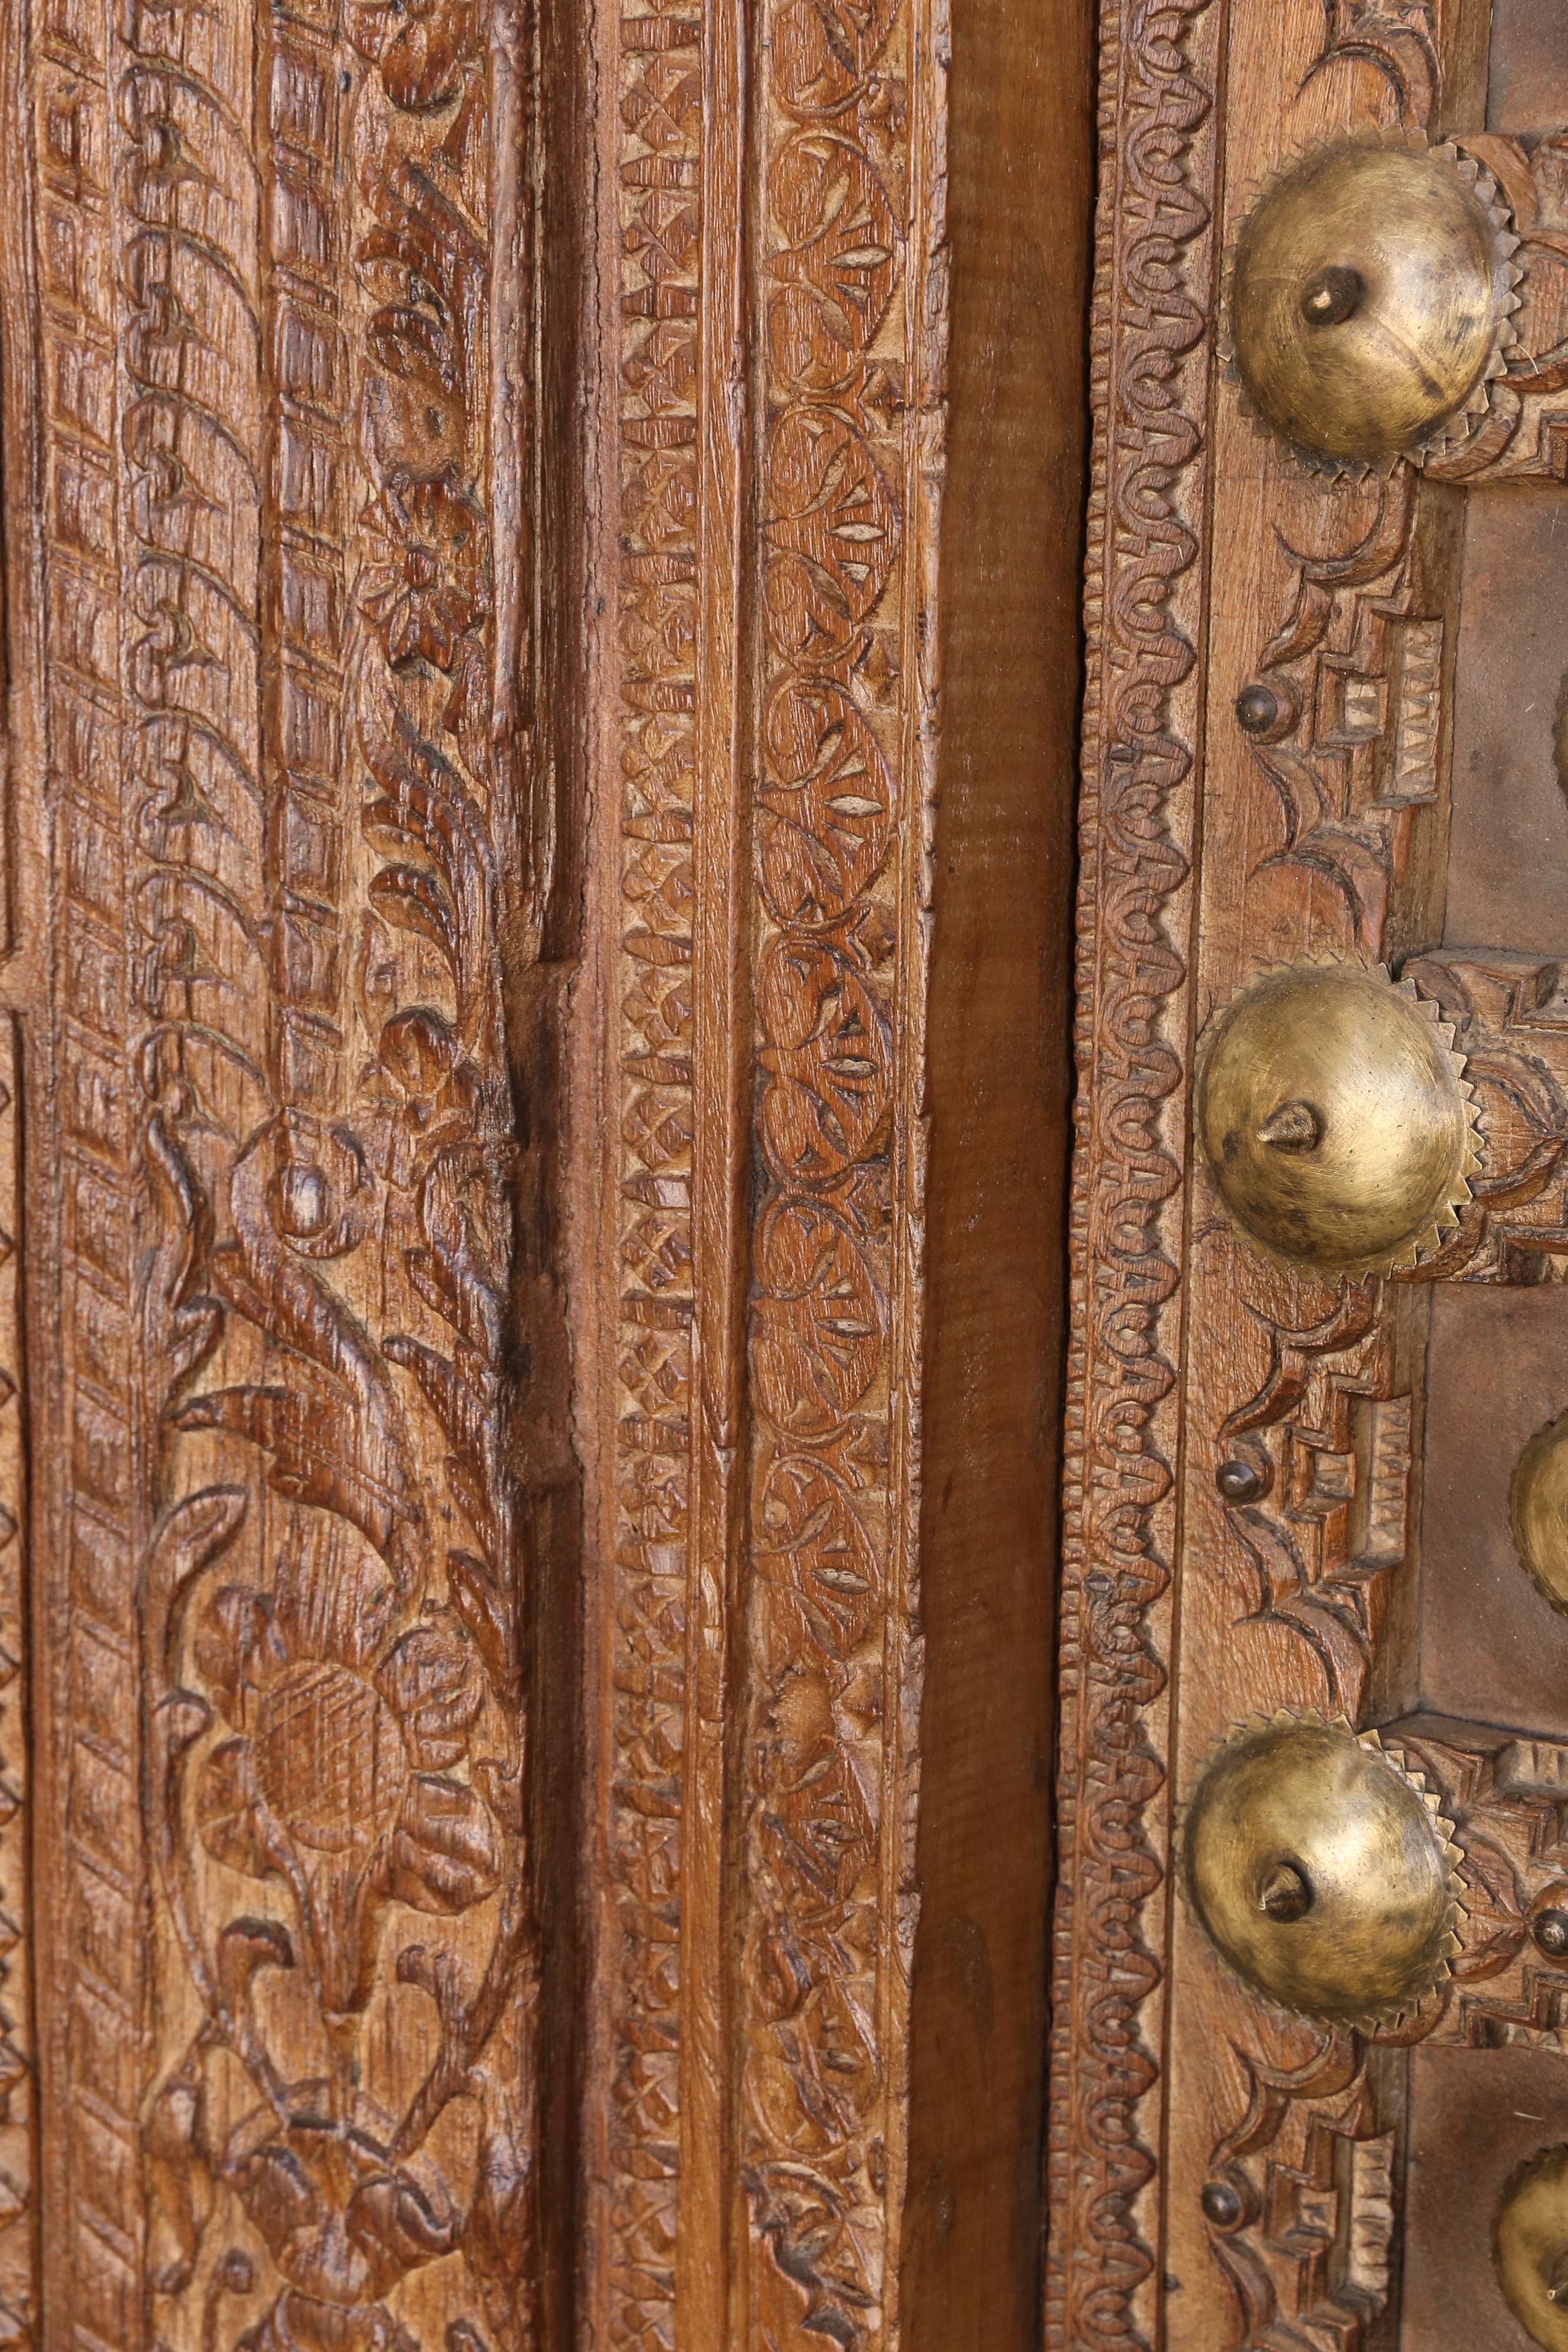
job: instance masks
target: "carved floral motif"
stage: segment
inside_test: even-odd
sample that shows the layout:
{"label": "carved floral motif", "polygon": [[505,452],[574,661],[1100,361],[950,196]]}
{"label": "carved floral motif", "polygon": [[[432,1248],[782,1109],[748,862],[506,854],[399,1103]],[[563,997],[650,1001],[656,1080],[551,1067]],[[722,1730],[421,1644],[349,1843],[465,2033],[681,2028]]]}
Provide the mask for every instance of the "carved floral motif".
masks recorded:
{"label": "carved floral motif", "polygon": [[848,2350],[885,2341],[884,2290],[899,2190],[889,2016],[904,1992],[883,1827],[907,1759],[898,1699],[909,1662],[897,1581],[901,1551],[888,1481],[899,1436],[897,1265],[906,1244],[896,1197],[895,1035],[914,980],[900,961],[903,749],[880,695],[903,656],[894,619],[904,563],[902,313],[911,166],[901,11],[858,16],[787,5],[772,16],[764,310],[769,368],[762,451],[761,593],[768,645],[757,863],[758,1154],[764,1179],[754,1231],[749,1363],[756,1410],[747,1782],[746,2122],[742,2162],[752,2216],[757,2342],[806,2346],[827,2335]]}
{"label": "carved floral motif", "polygon": [[514,1194],[521,1159],[497,947],[527,776],[498,747],[489,683],[498,551],[490,515],[491,15],[474,0],[292,10],[224,5],[70,12],[56,20],[37,69],[52,518],[65,478],[92,470],[91,529],[50,529],[45,582],[61,1044],[62,1351],[75,1446],[58,1476],[73,1709],[60,1757],[63,1920],[76,2013],[104,2017],[102,2045],[74,2038],[67,2063],[66,2200],[50,2220],[64,2326],[105,2344],[141,2341],[144,2281],[161,2344],[267,2352],[517,2352],[533,2341],[536,1940],[523,1712],[529,1502],[514,1464]]}

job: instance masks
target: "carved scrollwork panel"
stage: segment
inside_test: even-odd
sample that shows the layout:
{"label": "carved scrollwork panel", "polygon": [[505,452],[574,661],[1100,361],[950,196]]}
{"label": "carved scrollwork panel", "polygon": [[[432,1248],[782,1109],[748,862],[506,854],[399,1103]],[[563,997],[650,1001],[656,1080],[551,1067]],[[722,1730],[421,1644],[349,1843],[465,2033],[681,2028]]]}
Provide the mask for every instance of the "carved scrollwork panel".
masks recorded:
{"label": "carved scrollwork panel", "polygon": [[490,218],[513,158],[494,138],[505,9],[253,8],[55,11],[33,68],[47,501],[43,560],[49,812],[58,898],[43,1156],[58,1198],[62,1450],[43,1481],[67,1569],[44,1622],[50,1707],[38,1798],[58,1851],[53,1992],[69,2020],[43,2083],[57,2196],[43,2219],[52,2287],[82,2341],[181,2346],[532,2342],[538,1959],[526,1718],[531,1513],[508,1381],[518,1206],[533,1181],[515,1097],[525,1045],[503,1003],[500,937],[527,902],[528,772],[494,717],[495,612],[517,603],[519,547],[494,530]]}

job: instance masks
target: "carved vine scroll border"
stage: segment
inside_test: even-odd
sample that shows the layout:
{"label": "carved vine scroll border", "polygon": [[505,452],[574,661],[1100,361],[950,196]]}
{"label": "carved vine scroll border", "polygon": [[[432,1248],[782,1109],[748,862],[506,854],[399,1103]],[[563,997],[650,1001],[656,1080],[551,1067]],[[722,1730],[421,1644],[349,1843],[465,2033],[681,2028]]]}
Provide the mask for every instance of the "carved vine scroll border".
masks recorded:
{"label": "carved vine scroll border", "polygon": [[[934,679],[920,669],[938,456],[926,382],[943,299],[928,272],[938,44],[918,8],[789,0],[714,20],[681,0],[629,0],[620,18],[618,550],[622,793],[617,1521],[610,1830],[618,1985],[608,2135],[610,2220],[632,2253],[608,2284],[610,2341],[663,2345],[678,2304],[687,2326],[725,2326],[718,2096],[737,2088],[749,2249],[735,2248],[750,2336],[784,2344],[887,2342],[902,2182],[900,2070],[910,1937],[918,1658],[913,1614],[920,1124],[917,1107]],[[765,377],[755,415],[734,380],[744,120],[758,123],[762,192],[750,245]],[[717,1893],[711,1827],[737,1755],[744,1867]],[[731,1903],[744,1958],[728,1988],[715,1913]],[[727,1651],[741,1725],[723,1723]],[[747,468],[762,520],[751,536]]]}
{"label": "carved vine scroll border", "polygon": [[1186,1055],[1191,800],[1197,745],[1192,703],[1180,691],[1194,669],[1199,522],[1205,493],[1207,318],[1215,197],[1212,45],[1218,14],[1196,0],[1165,8],[1111,5],[1102,15],[1100,212],[1091,331],[1092,425],[1079,932],[1077,1141],[1071,1202],[1071,1288],[1060,1678],[1060,1885],[1054,1938],[1047,2343],[1057,2352],[1152,2341],[1146,2286],[1155,2266],[1139,2197],[1154,2178],[1160,2069],[1150,2008],[1163,1982],[1157,1900],[1169,1866],[1163,1703],[1167,1674],[1164,1601],[1171,1575]]}

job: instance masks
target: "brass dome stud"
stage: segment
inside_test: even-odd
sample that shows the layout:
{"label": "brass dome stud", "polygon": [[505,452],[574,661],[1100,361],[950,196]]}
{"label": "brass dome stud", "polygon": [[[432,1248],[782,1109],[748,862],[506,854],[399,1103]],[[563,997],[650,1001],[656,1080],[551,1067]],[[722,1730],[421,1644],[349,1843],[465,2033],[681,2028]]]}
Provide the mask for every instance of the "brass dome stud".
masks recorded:
{"label": "brass dome stud", "polygon": [[1279,2008],[1338,2030],[1373,2031],[1407,2016],[1448,1975],[1461,1915],[1457,1852],[1435,1796],[1372,1732],[1357,1734],[1345,1721],[1285,1711],[1233,1728],[1212,1751],[1183,1811],[1178,1845],[1184,1890],[1207,1939],[1240,1981]]}
{"label": "brass dome stud", "polygon": [[1451,1235],[1479,1158],[1470,1087],[1452,1045],[1452,1029],[1408,982],[1395,984],[1385,970],[1350,962],[1311,962],[1275,968],[1247,983],[1207,1027],[1199,1043],[1196,1083],[1197,1139],[1221,1200],[1242,1237],[1267,1258],[1328,1278],[1368,1276],[1416,1263]]}
{"label": "brass dome stud", "polygon": [[1407,457],[1418,464],[1465,438],[1487,406],[1489,382],[1503,369],[1519,273],[1511,257],[1518,245],[1494,181],[1455,148],[1376,135],[1328,143],[1310,151],[1269,183],[1245,215],[1229,257],[1227,348],[1254,415],[1316,467],[1362,472]]}
{"label": "brass dome stud", "polygon": [[1521,2166],[1508,2181],[1493,2227],[1494,2261],[1500,2287],[1511,2310],[1533,2342],[1552,2352],[1568,2352],[1568,2146],[1543,2148]]}
{"label": "brass dome stud", "polygon": [[1512,1476],[1510,1501],[1511,1526],[1517,1553],[1543,1598],[1558,1612],[1568,1614],[1568,1413],[1555,1419],[1531,1436],[1521,1454]]}

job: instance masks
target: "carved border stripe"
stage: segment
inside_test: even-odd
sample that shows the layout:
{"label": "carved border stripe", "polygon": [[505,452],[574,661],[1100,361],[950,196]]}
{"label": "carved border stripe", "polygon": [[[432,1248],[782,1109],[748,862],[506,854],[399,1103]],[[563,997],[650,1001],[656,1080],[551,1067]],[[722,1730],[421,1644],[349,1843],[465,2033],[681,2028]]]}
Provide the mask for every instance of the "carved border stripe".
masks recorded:
{"label": "carved border stripe", "polygon": [[[124,1087],[118,1055],[127,1019],[119,952],[126,907],[120,852],[122,717],[120,672],[119,545],[113,469],[117,440],[107,16],[86,0],[69,0],[43,19],[35,70],[34,145],[45,407],[44,493],[48,551],[44,577],[47,790],[53,818],[57,968],[69,975],[58,1006],[75,1071],[55,1098],[63,1211],[59,1230],[61,1360],[76,1368],[62,1398],[67,1441],[57,1528],[75,1649],[115,1657],[96,1637],[93,1595],[100,1579],[127,1587],[133,1556],[125,1505],[124,1428],[105,1405],[103,1391],[129,1379],[123,1132],[92,1111]],[[61,1852],[61,1923],[49,1995],[69,2000],[71,1967],[107,1966],[107,1981],[90,1995],[126,2020],[125,1971],[133,1968],[129,1885],[114,1852],[93,1851],[84,1837],[86,1809],[60,1797],[57,1776],[48,1827]],[[102,2265],[78,2280],[78,2192],[64,2150],[51,2168],[50,2237],[73,2299],[107,2346],[125,2307],[92,2295]],[[70,2092],[79,2092],[78,2156],[103,2147],[108,2173],[119,2139],[85,2090],[82,2044],[90,2008],[62,2054]],[[57,1725],[55,1765],[70,1773],[69,1727]],[[50,1702],[68,1701],[72,1675],[50,1675]],[[91,1465],[116,1462],[122,1466],[105,1492]],[[89,1937],[84,1920],[108,1914],[104,1937]],[[97,1392],[86,1375],[101,1366]]]}
{"label": "carved border stripe", "polygon": [[680,2150],[680,1960],[692,1404],[693,867],[697,605],[697,391],[702,152],[702,26],[696,0],[625,0],[620,21],[618,201],[622,269],[618,403],[620,533],[616,587],[621,725],[620,1205],[610,1853],[620,1974],[611,1991],[610,2228],[619,2253],[609,2284],[608,2342],[613,2347],[667,2347],[673,2344]]}
{"label": "carved border stripe", "polygon": [[1071,1202],[1071,1299],[1060,1666],[1060,1888],[1056,1920],[1047,2341],[1053,2352],[1153,2340],[1151,2223],[1139,2209],[1158,2136],[1157,1931],[1144,1921],[1168,1870],[1164,1697],[1169,1645],[1165,1602],[1174,1555],[1175,1431],[1190,948],[1191,784],[1197,748],[1192,676],[1202,590],[1197,536],[1204,502],[1207,373],[1202,337],[1213,266],[1212,52],[1221,15],[1195,0],[1158,14],[1111,3],[1102,13],[1100,226],[1092,322],[1092,467],[1085,603],[1087,647],[1078,916],[1078,1138]]}
{"label": "carved border stripe", "polygon": [[751,21],[746,6],[708,0],[704,11],[704,94],[698,333],[693,982],[693,1367],[683,1835],[680,2109],[685,2123],[677,2222],[676,2305],[682,2341],[722,2342],[728,2331],[732,2179],[726,2033],[734,1963],[726,1913],[730,1752],[727,1658],[737,1632],[736,1568],[743,1538],[747,1468],[743,1443],[747,1262],[750,1244],[748,999],[751,982],[741,743],[752,706],[744,603],[743,530],[751,420],[737,378],[748,331],[743,281],[745,67]]}
{"label": "carved border stripe", "polygon": [[[251,11],[231,4],[202,17],[133,5],[118,12],[66,0],[47,13],[35,83],[39,275],[45,310],[47,718],[55,905],[56,1122],[61,1195],[59,1339],[66,1377],[64,1458],[59,1467],[62,1652],[50,1662],[52,1833],[60,1842],[62,1897],[53,1992],[64,2021],[51,2079],[63,2195],[48,2208],[51,2273],[78,2342],[131,2343],[139,2328],[142,2222],[138,2138],[147,1948],[141,1911],[140,1696],[130,1601],[145,1522],[139,1466],[149,1457],[134,1286],[137,1097],[157,1079],[135,1052],[178,950],[189,835],[162,830],[191,731],[212,737],[256,783],[258,472],[250,441],[258,404],[257,186],[244,143],[256,74]],[[223,328],[201,341],[193,320],[217,287]],[[199,228],[183,190],[204,188]]]}
{"label": "carved border stripe", "polygon": [[856,2352],[895,2341],[919,1667],[912,1608],[916,1516],[921,1047],[932,696],[918,665],[930,630],[927,526],[940,457],[926,370],[941,330],[939,285],[926,282],[929,103],[941,107],[936,73],[914,70],[925,16],[894,0],[847,16],[786,0],[769,9],[756,73],[764,191],[758,236],[764,404],[758,426],[759,705],[753,865],[756,1191],[749,1343],[753,1438],[745,1666],[738,2136],[748,2221],[746,2341],[806,2352],[826,2336]]}
{"label": "carved border stripe", "polygon": [[23,1667],[27,1653],[25,1430],[24,1426],[21,1223],[23,1212],[20,1041],[15,1015],[0,1014],[0,2346],[27,2344],[37,2304],[32,1936],[28,1858],[30,1766]]}

